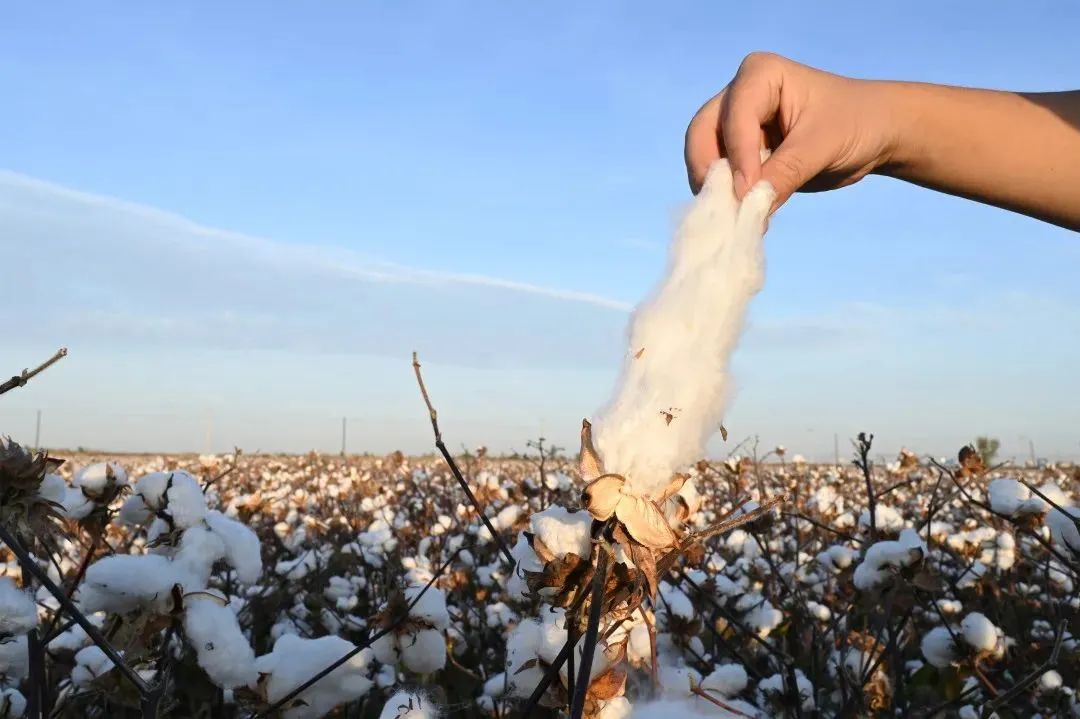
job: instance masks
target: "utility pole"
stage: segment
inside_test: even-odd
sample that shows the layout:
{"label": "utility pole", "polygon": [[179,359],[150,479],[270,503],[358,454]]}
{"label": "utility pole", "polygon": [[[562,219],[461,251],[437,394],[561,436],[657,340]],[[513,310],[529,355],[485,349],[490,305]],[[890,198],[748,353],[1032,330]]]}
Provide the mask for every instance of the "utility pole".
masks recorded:
{"label": "utility pole", "polygon": [[834,463],[836,467],[840,467],[839,452],[839,445],[838,434],[834,432]]}
{"label": "utility pole", "polygon": [[342,423],[341,446],[341,455],[343,458],[346,454],[347,423],[347,417],[342,417]]}
{"label": "utility pole", "polygon": [[42,413],[40,409],[36,412],[36,422],[35,439],[34,446],[35,450],[40,449],[41,421]]}
{"label": "utility pole", "polygon": [[1029,452],[1032,465],[1036,465],[1036,456],[1033,443],[1033,441],[1030,437],[1028,440],[1029,446]]}

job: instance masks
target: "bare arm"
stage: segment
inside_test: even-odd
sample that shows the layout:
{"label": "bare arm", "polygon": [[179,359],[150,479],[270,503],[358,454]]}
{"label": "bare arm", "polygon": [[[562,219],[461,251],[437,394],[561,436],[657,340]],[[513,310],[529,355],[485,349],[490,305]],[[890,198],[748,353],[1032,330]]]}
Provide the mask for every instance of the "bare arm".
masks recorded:
{"label": "bare arm", "polygon": [[[691,187],[696,193],[710,164],[722,154],[731,160],[740,194],[762,176],[778,189],[777,207],[797,190],[814,191],[846,186],[871,173],[892,176],[934,189],[1013,210],[1075,230],[1080,230],[1080,92],[1023,94],[912,83],[855,80],[823,72],[774,55],[754,54],[746,59],[732,83],[700,109],[686,132],[686,161]],[[773,148],[773,155],[762,165],[758,151],[763,144]]]}

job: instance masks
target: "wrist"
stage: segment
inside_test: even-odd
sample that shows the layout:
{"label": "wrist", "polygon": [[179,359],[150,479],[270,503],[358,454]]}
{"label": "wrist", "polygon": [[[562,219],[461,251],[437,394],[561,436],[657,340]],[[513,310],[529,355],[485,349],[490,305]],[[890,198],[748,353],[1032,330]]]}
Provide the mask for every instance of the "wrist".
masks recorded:
{"label": "wrist", "polygon": [[893,177],[903,177],[909,174],[919,158],[924,156],[919,147],[921,134],[917,129],[923,114],[924,99],[914,83],[875,81],[867,81],[869,105],[874,115],[881,151],[873,173]]}

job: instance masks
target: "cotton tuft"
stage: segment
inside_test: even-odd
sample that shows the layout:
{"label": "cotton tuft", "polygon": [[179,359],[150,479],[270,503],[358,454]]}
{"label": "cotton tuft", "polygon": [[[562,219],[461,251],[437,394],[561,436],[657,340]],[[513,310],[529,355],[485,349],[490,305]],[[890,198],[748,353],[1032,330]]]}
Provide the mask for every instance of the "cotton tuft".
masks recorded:
{"label": "cotton tuft", "polygon": [[730,166],[723,159],[712,166],[702,190],[689,209],[675,236],[668,272],[650,298],[637,308],[631,320],[629,353],[613,397],[597,418],[595,441],[607,471],[626,476],[628,489],[635,495],[657,497],[676,472],[703,457],[707,440],[718,430],[730,391],[729,360],[742,330],[749,301],[761,288],[764,280],[763,237],[766,219],[776,195],[770,184],[761,181],[740,202],[735,197]]}

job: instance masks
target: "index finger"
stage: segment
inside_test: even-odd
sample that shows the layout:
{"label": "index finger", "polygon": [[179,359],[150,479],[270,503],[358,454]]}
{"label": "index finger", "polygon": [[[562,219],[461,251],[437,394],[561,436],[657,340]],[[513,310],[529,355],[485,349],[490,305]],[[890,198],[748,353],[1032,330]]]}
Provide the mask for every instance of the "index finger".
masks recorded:
{"label": "index finger", "polygon": [[695,114],[687,128],[684,141],[684,157],[689,183],[692,193],[697,194],[703,185],[708,170],[715,161],[721,157],[720,118],[722,101],[726,88],[705,103]]}

